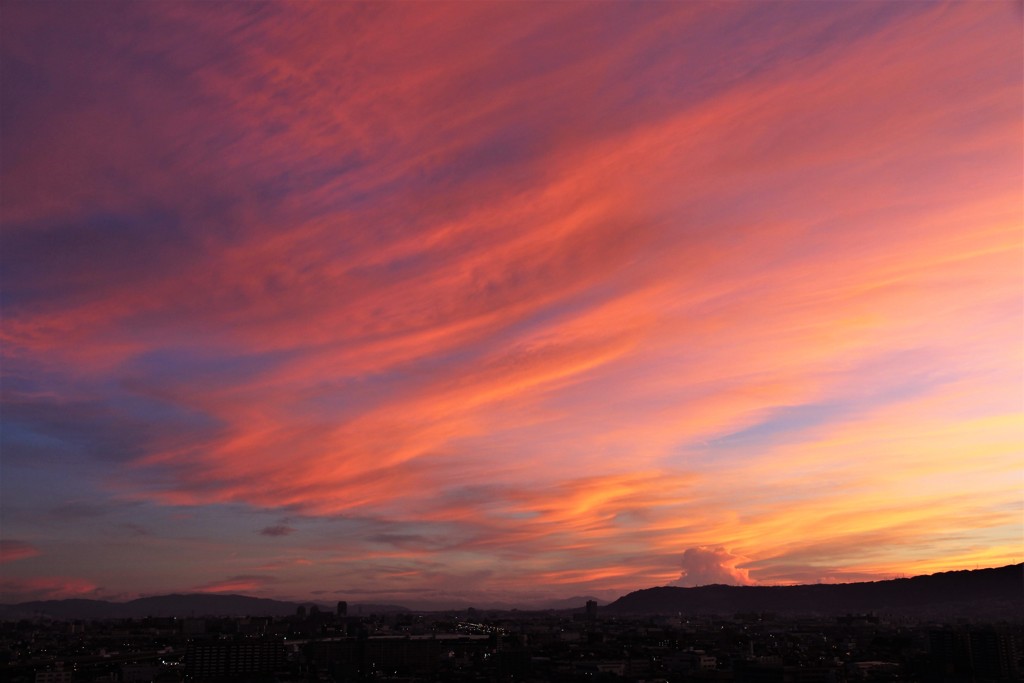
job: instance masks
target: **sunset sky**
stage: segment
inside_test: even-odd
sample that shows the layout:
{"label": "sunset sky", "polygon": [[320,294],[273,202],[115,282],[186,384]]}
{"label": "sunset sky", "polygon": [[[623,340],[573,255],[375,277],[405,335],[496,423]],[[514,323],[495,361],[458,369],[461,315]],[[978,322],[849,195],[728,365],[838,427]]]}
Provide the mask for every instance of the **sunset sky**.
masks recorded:
{"label": "sunset sky", "polygon": [[1022,5],[1018,2],[197,3],[166,2],[2,3],[2,273],[1,602],[78,596],[118,600],[172,592],[233,592],[273,598],[465,607],[590,595],[608,599],[653,585],[778,584],[871,580],[1023,562],[1024,220],[1022,213]]}

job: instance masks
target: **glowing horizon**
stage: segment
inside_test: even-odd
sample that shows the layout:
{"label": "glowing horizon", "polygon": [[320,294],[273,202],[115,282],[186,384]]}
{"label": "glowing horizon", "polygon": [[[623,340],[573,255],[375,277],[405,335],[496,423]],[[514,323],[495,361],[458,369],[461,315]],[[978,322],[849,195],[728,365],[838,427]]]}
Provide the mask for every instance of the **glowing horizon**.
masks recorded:
{"label": "glowing horizon", "polygon": [[1020,10],[1017,3],[683,3],[155,4],[4,3],[2,169],[2,507],[0,601],[76,596],[120,599],[168,592],[240,592],[274,598],[461,605],[594,595],[605,600],[649,586],[870,580],[1021,562],[1024,363]]}

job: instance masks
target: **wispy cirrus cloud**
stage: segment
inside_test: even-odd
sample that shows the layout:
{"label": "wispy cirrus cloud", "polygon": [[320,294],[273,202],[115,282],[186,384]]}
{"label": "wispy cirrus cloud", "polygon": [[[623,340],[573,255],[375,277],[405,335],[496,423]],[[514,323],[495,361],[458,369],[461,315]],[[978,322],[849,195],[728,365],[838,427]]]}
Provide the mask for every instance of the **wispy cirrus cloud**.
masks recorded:
{"label": "wispy cirrus cloud", "polygon": [[[387,585],[525,589],[533,583],[614,590],[676,579],[679,555],[692,551],[692,576],[782,582],[809,576],[865,576],[936,567],[926,554],[969,565],[1013,559],[1007,480],[1019,398],[1020,155],[1020,49],[1003,5],[739,5],[549,5],[526,13],[512,6],[127,6],[115,13],[62,5],[11,8],[4,34],[4,168],[3,303],[5,455],[27,482],[42,459],[87,464],[104,489],[46,523],[73,525],[117,499],[227,512],[251,538],[357,575],[366,570],[328,534],[268,522],[261,512],[360,521],[345,542],[370,563],[388,559]],[[267,588],[251,570],[267,561],[237,539],[228,581],[199,584]],[[206,533],[166,527],[147,542],[193,544]]]}
{"label": "wispy cirrus cloud", "polygon": [[26,579],[16,578],[5,578],[0,581],[0,597],[6,602],[24,602],[36,600],[52,600],[72,598],[79,598],[96,594],[101,589],[96,584],[84,579],[60,577],[35,577]]}
{"label": "wispy cirrus cloud", "polygon": [[278,583],[278,579],[270,575],[236,575],[221,580],[217,580],[195,586],[190,589],[199,592],[219,593],[230,592],[261,592],[268,587]]}
{"label": "wispy cirrus cloud", "polygon": [[37,556],[41,554],[39,550],[32,544],[25,541],[10,539],[0,539],[0,563],[6,563]]}

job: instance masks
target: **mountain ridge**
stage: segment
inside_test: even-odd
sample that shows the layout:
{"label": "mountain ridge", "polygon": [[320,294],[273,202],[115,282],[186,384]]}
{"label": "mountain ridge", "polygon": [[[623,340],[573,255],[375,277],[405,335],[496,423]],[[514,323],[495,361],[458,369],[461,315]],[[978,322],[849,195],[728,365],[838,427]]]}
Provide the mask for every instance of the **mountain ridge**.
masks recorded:
{"label": "mountain ridge", "polygon": [[[314,601],[286,601],[235,594],[173,593],[164,595],[143,597],[123,602],[83,599],[44,600],[0,605],[0,619],[8,620],[41,616],[59,619],[108,619],[157,617],[284,616],[295,615],[299,607],[313,605],[333,612],[333,607]],[[351,612],[380,613],[409,612],[408,608],[395,605],[354,603],[350,605]]]}
{"label": "mountain ridge", "polygon": [[874,612],[926,616],[1014,616],[1024,612],[1024,563],[997,568],[951,571],[913,577],[867,582],[781,586],[738,586],[715,584],[691,588],[664,586],[638,590],[621,597],[603,608],[602,612],[613,614],[664,614],[671,613],[708,614],[733,614],[739,612],[769,612],[783,614],[836,615],[854,612]]}
{"label": "mountain ridge", "polygon": [[[1024,612],[1024,563],[995,568],[953,571],[903,578],[868,582],[782,586],[739,586],[716,584],[697,587],[660,586],[633,591],[599,608],[602,614],[618,615],[683,613],[694,614],[734,614],[740,612],[772,612],[782,614],[840,614],[868,611],[918,615],[1015,617]],[[78,598],[0,604],[0,620],[45,617],[57,619],[104,619],[153,617],[282,616],[295,615],[300,606],[316,605],[325,611],[334,611],[331,605],[314,601],[285,601],[234,594],[174,593],[118,602]],[[349,603],[349,615],[419,611],[454,611],[450,610],[415,610],[399,605]],[[503,606],[497,609],[554,610],[582,609],[585,597],[550,601],[548,608]]]}

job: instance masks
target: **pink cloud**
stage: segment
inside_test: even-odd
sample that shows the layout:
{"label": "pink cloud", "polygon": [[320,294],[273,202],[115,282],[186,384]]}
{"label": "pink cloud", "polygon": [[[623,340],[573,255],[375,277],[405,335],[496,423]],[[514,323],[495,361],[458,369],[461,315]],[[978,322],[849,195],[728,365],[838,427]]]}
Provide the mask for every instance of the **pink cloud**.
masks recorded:
{"label": "pink cloud", "polygon": [[36,600],[54,600],[95,595],[99,588],[95,583],[84,579],[55,577],[35,577],[33,578],[11,578],[0,580],[0,595],[4,602],[15,603]]}
{"label": "pink cloud", "polygon": [[228,592],[233,593],[260,592],[279,581],[276,577],[265,575],[237,575],[221,580],[214,581],[196,586],[190,589],[197,592],[222,593]]}
{"label": "pink cloud", "polygon": [[714,547],[701,546],[685,549],[682,558],[682,573],[679,580],[680,585],[691,587],[714,584],[747,585],[754,583],[749,575],[749,571],[738,567],[746,558],[735,556],[722,547]]}
{"label": "pink cloud", "polygon": [[27,542],[11,539],[0,539],[0,563],[5,563],[23,559],[40,555],[40,551],[33,545]]}
{"label": "pink cloud", "polygon": [[[452,557],[469,564],[508,559],[507,584],[627,586],[676,575],[675,550],[684,546],[684,581],[748,583],[747,562],[778,560],[764,575],[776,582],[823,565],[835,577],[861,546],[885,549],[864,574],[914,561],[913,543],[936,543],[943,516],[963,521],[1002,558],[1006,514],[980,514],[952,495],[958,481],[995,507],[1007,502],[1004,415],[1017,409],[1020,336],[1019,68],[1004,56],[1018,41],[1001,5],[916,6],[865,14],[858,5],[793,9],[786,42],[752,29],[746,7],[680,4],[630,10],[612,5],[555,4],[527,13],[510,5],[276,6],[260,21],[243,8],[137,4],[123,21],[77,11],[104,41],[85,53],[71,40],[40,51],[31,37],[62,19],[56,9],[13,10],[20,27],[5,45],[30,71],[55,78],[56,101],[42,100],[24,153],[5,162],[5,245],[15,253],[2,333],[7,366],[54,383],[18,400],[105,401],[118,408],[96,413],[116,426],[147,424],[118,468],[98,466],[105,485],[124,498],[175,506],[227,504],[447,527],[444,542],[407,541],[393,554],[404,562]],[[745,35],[723,60],[702,58],[709,27]],[[871,496],[873,485],[896,497],[907,481],[931,482],[900,511]],[[826,543],[812,523],[824,504],[853,547]],[[196,590],[264,590],[267,577],[239,574]],[[401,565],[388,577],[444,577],[432,567]],[[303,542],[282,523],[260,531],[282,545]],[[947,444],[984,455],[985,467],[957,463]],[[955,541],[940,542],[957,563],[975,559]],[[862,27],[841,42],[832,38],[849,21]],[[806,407],[821,419],[785,419]],[[161,26],[143,40],[132,26]],[[807,546],[787,545],[797,527]],[[986,416],[968,414],[983,396]],[[3,559],[30,556],[16,545]]]}

